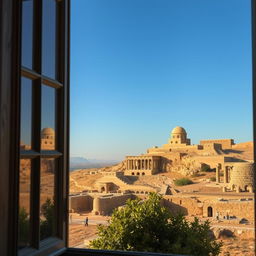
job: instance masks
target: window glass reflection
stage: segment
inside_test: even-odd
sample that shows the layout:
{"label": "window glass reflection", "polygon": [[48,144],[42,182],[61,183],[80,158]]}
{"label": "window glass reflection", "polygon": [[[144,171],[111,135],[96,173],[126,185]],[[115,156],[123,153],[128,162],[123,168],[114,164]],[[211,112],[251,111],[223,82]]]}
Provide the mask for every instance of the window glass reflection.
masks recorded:
{"label": "window glass reflection", "polygon": [[32,69],[32,63],[33,39],[33,1],[31,0],[23,0],[22,3],[22,66]]}
{"label": "window glass reflection", "polygon": [[30,150],[31,148],[31,143],[32,123],[32,81],[26,78],[22,77],[21,84],[21,135],[20,148],[23,150]]}
{"label": "window glass reflection", "polygon": [[55,89],[48,86],[43,85],[42,88],[42,108],[41,139],[41,149],[44,150],[54,150],[55,148],[55,96]]}
{"label": "window glass reflection", "polygon": [[42,33],[43,31],[42,38],[42,74],[51,78],[55,79],[56,77],[56,0],[44,0],[43,3],[43,22]]}
{"label": "window glass reflection", "polygon": [[54,187],[55,179],[55,164],[54,159],[41,159],[40,185],[40,240],[42,240],[48,237],[56,235],[55,234],[55,225],[56,221],[55,214],[55,195],[54,191],[55,191]]}
{"label": "window glass reflection", "polygon": [[30,195],[31,173],[31,160],[27,159],[21,159],[20,162],[20,169],[19,200],[19,232],[18,243],[20,249],[29,245],[29,240],[30,218]]}

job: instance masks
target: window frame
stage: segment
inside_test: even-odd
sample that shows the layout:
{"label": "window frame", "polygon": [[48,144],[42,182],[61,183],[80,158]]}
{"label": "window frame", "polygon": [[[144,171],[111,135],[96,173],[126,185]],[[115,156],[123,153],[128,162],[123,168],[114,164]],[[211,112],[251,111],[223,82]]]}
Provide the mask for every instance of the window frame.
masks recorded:
{"label": "window frame", "polygon": [[[56,78],[54,79],[46,76],[42,74],[42,46],[43,20],[42,9],[43,0],[33,2],[33,48],[32,61],[33,65],[32,69],[21,67],[21,76],[30,79],[33,83],[32,101],[34,105],[32,110],[32,150],[20,150],[20,159],[32,159],[31,181],[32,185],[31,190],[31,218],[30,225],[32,226],[31,233],[31,247],[24,248],[18,251],[20,256],[33,254],[50,253],[65,247],[66,245],[68,224],[67,219],[67,207],[68,199],[67,190],[68,186],[66,183],[69,171],[68,164],[69,154],[68,146],[69,130],[69,36],[69,9],[70,5],[69,0],[56,0],[56,64]],[[42,158],[48,158],[55,159],[55,182],[55,195],[56,199],[55,212],[56,216],[58,216],[56,226],[56,237],[50,237],[40,241],[40,231],[39,226],[40,216],[40,164]],[[42,90],[43,85],[55,89],[55,129],[56,133],[55,140],[55,150],[41,150],[41,144]]]}

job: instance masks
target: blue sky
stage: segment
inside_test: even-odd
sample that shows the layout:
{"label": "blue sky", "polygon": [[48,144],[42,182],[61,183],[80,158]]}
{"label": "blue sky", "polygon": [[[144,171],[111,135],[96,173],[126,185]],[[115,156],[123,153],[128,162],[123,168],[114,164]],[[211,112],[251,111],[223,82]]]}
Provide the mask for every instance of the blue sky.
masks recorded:
{"label": "blue sky", "polygon": [[194,145],[201,139],[234,138],[236,142],[252,141],[251,47],[250,0],[73,0],[72,2],[71,31],[71,156],[82,156],[87,158],[121,160],[126,155],[133,155],[143,153],[149,147],[166,143],[171,130],[176,126],[184,126]]}

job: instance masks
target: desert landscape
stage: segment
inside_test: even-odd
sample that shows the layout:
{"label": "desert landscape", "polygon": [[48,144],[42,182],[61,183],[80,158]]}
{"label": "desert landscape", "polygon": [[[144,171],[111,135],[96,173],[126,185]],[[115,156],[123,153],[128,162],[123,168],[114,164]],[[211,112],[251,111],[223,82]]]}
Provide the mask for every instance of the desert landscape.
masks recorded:
{"label": "desert landscape", "polygon": [[[145,199],[151,191],[161,194],[163,198],[163,204],[174,214],[181,213],[185,215],[188,220],[198,217],[202,223],[209,219],[214,237],[219,241],[223,241],[222,255],[253,255],[254,237],[253,227],[254,223],[254,193],[253,142],[247,142],[236,144],[233,139],[203,140],[197,145],[191,145],[184,128],[176,127],[171,131],[169,142],[161,147],[154,147],[147,150],[145,154],[137,156],[127,156],[125,160],[116,165],[99,168],[82,169],[71,172],[70,177],[70,210],[70,246],[79,247],[87,247],[90,240],[97,238],[97,224],[107,225],[107,221],[115,208],[124,207],[127,199],[140,198]],[[84,226],[85,217],[89,217],[89,227]]]}

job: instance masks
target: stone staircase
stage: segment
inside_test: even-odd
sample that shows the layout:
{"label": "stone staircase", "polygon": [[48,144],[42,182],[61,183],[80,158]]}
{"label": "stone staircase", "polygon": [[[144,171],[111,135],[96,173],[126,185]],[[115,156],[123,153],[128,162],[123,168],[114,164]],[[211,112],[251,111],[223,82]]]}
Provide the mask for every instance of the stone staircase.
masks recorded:
{"label": "stone staircase", "polygon": [[131,183],[131,182],[128,177],[124,176],[117,176],[119,177],[115,177],[117,178],[123,182],[125,186],[126,185],[130,185]]}

